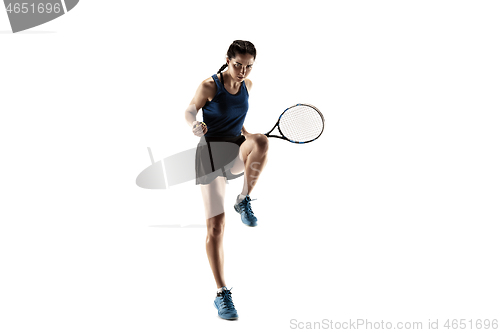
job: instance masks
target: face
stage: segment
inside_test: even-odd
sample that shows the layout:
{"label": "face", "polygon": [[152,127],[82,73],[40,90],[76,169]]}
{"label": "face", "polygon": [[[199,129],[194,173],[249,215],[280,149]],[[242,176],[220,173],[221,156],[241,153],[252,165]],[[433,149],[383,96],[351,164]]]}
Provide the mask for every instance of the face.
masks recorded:
{"label": "face", "polygon": [[232,59],[226,59],[228,66],[228,71],[231,76],[234,80],[238,82],[242,82],[250,73],[253,65],[254,59],[253,55],[247,54],[236,54],[236,57]]}

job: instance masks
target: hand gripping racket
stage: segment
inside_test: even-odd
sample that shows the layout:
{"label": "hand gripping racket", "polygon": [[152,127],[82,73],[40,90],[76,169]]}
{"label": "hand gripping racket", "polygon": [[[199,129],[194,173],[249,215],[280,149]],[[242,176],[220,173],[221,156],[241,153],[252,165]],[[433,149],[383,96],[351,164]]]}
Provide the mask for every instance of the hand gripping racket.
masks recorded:
{"label": "hand gripping racket", "polygon": [[[322,134],[324,127],[324,118],[320,111],[314,106],[307,104],[296,104],[286,109],[280,116],[273,128],[265,134],[268,137],[279,138],[294,143],[302,144],[311,142],[317,139]],[[273,135],[269,134],[277,127],[281,136]]]}
{"label": "hand gripping racket", "polygon": [[198,124],[193,125],[193,128],[195,128],[201,125],[205,125],[205,126],[207,125],[203,122],[199,122]]}

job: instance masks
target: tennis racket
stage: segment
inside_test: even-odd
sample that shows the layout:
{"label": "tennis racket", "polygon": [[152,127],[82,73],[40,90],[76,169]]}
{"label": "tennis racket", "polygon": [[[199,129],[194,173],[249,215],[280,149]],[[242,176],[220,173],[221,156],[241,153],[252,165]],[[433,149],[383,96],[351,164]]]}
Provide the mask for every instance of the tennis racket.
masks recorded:
{"label": "tennis racket", "polygon": [[[286,109],[280,116],[273,128],[265,134],[268,137],[279,138],[294,143],[302,144],[311,142],[319,138],[323,131],[324,127],[324,118],[320,111],[314,106],[307,104],[296,104]],[[270,134],[276,127],[281,135],[279,136]]]}

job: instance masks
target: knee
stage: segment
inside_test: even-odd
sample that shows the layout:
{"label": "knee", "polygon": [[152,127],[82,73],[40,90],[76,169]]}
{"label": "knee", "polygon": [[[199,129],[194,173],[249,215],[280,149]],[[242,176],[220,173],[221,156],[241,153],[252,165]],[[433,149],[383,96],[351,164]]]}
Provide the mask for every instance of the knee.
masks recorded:
{"label": "knee", "polygon": [[223,236],[224,229],[224,225],[222,224],[216,224],[218,225],[213,225],[208,228],[207,236],[211,238],[219,238]]}
{"label": "knee", "polygon": [[269,141],[266,135],[262,134],[255,134],[254,138],[255,146],[257,150],[264,153],[268,151],[269,145]]}
{"label": "knee", "polygon": [[213,238],[217,238],[222,237],[224,230],[225,223],[223,218],[219,218],[219,216],[207,219],[207,237]]}

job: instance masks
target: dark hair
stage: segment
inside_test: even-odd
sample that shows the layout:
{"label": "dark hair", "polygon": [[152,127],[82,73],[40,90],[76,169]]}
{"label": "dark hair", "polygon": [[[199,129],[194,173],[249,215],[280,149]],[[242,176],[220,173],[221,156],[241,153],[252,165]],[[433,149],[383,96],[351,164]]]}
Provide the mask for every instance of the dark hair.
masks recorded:
{"label": "dark hair", "polygon": [[[230,46],[227,52],[227,56],[230,60],[236,57],[236,54],[249,54],[256,58],[256,50],[254,46],[251,42],[242,40],[235,40]],[[227,63],[221,67],[217,73],[218,74],[222,72],[228,65],[227,66]]]}

